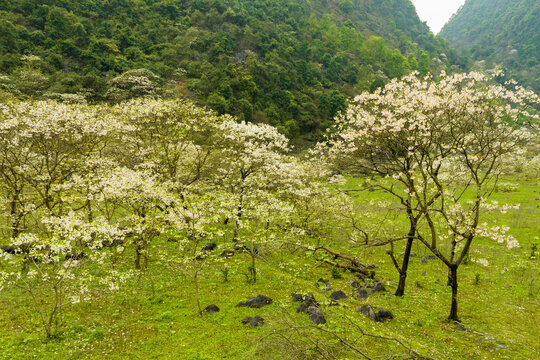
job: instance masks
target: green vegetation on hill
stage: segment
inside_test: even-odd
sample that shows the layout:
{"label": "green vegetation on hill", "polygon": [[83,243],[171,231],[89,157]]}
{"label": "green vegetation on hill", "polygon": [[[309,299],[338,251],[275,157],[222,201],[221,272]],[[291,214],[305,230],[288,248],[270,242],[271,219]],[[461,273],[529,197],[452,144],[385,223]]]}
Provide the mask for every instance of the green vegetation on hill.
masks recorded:
{"label": "green vegetation on hill", "polygon": [[491,67],[502,64],[505,68],[507,75],[519,81],[522,85],[530,87],[536,91],[540,92],[540,3],[535,0],[468,0],[465,4],[443,28],[440,35],[448,40],[452,46],[469,54],[476,60],[486,62],[477,64],[482,67]]}
{"label": "green vegetation on hill", "polygon": [[130,96],[112,85],[119,75],[130,70],[146,68],[158,76],[140,76],[140,72],[127,79],[122,90],[136,88],[135,95],[159,92],[164,96],[192,98],[220,113],[229,113],[248,121],[270,123],[289,136],[316,133],[327,127],[336,113],[345,108],[346,98],[382,85],[391,78],[399,77],[414,69],[422,72],[448,70],[462,62],[442,38],[435,37],[419,19],[410,0],[257,0],[249,1],[227,0],[118,0],[105,1],[89,0],[72,1],[60,0],[7,0],[0,3],[0,87],[24,96],[57,98],[62,93],[79,93],[92,100],[119,100]]}

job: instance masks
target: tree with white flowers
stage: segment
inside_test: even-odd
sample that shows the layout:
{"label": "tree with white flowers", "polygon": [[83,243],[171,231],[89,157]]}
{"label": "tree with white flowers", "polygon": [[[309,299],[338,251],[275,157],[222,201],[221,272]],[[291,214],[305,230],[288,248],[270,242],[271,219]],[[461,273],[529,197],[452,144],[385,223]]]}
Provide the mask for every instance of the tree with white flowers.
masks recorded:
{"label": "tree with white flowers", "polygon": [[[396,197],[406,213],[410,226],[407,235],[406,255],[410,253],[412,242],[416,240],[421,242],[448,267],[449,275],[448,285],[452,287],[452,301],[449,319],[457,320],[458,269],[469,252],[474,239],[487,236],[507,244],[509,248],[517,246],[515,239],[505,234],[508,229],[491,227],[482,220],[483,211],[490,206],[488,200],[503,170],[504,155],[522,151],[522,146],[529,140],[539,118],[535,111],[540,103],[538,96],[512,83],[501,85],[497,83],[498,73],[489,76],[476,73],[442,76],[441,81],[435,81],[429,76],[420,80],[415,74],[393,81],[384,88],[372,94],[365,93],[355,98],[346,111],[336,119],[336,134],[328,140],[329,157],[339,166],[371,173],[384,177],[375,186]],[[400,284],[396,295],[403,295],[408,259],[404,259],[400,272]]]}

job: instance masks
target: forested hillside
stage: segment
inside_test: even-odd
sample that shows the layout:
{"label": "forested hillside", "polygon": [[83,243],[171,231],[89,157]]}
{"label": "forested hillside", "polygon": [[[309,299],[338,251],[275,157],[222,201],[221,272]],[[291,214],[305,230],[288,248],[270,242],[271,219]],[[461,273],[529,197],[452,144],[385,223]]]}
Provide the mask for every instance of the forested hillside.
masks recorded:
{"label": "forested hillside", "polygon": [[137,95],[159,94],[165,97],[188,97],[221,113],[230,113],[243,120],[273,124],[282,132],[292,137],[304,134],[315,134],[326,127],[337,112],[345,108],[346,98],[364,90],[375,89],[392,78],[399,77],[415,69],[421,72],[448,70],[460,65],[460,60],[444,41],[430,33],[428,27],[420,21],[411,2],[407,0],[258,0],[249,1],[229,0],[79,0],[4,0],[0,4],[0,88],[24,97],[66,99],[74,102],[80,99],[118,101]]}
{"label": "forested hillside", "polygon": [[540,3],[536,0],[469,0],[445,26],[439,34],[445,38],[455,47],[471,55],[475,60],[486,62],[478,64],[479,67],[492,67],[498,65],[504,65],[507,74],[526,86],[533,88],[536,92],[540,91]]}

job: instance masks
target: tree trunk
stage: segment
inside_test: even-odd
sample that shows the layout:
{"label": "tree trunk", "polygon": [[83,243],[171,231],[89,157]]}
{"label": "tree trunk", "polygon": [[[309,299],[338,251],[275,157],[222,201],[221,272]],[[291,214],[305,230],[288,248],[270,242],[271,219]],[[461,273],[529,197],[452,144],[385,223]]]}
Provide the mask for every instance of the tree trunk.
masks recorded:
{"label": "tree trunk", "polygon": [[255,253],[253,252],[253,248],[252,248],[251,252],[252,262],[252,266],[251,264],[252,270],[253,282],[254,284],[257,280],[257,274],[255,264]]}
{"label": "tree trunk", "polygon": [[136,246],[136,250],[135,267],[138,271],[139,270],[141,269],[141,248],[140,244],[137,244]]}
{"label": "tree trunk", "polygon": [[196,270],[194,276],[194,280],[195,290],[196,300],[199,314],[202,318],[203,314],[202,310],[201,308],[199,295],[198,276],[198,270]]}
{"label": "tree trunk", "polygon": [[12,233],[12,238],[17,238],[20,233],[20,222],[21,220],[19,214],[17,203],[17,199],[16,195],[14,195],[11,201],[11,208],[10,213],[11,217]]}
{"label": "tree trunk", "polygon": [[459,321],[458,314],[458,299],[457,295],[458,291],[458,286],[457,271],[458,267],[456,264],[452,264],[449,268],[449,285],[452,289],[452,299],[450,313],[448,320]]}
{"label": "tree trunk", "polygon": [[403,261],[401,268],[399,271],[399,281],[395,296],[403,296],[404,294],[407,275],[408,266],[413,242],[416,231],[416,227],[414,223],[411,223],[410,230],[408,236],[406,247],[404,254]]}

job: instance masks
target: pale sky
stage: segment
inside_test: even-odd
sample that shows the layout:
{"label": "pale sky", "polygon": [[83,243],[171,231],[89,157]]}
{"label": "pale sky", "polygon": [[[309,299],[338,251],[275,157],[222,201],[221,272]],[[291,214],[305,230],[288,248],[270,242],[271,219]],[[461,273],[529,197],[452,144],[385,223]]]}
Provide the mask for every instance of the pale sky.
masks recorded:
{"label": "pale sky", "polygon": [[437,34],[454,13],[458,10],[460,6],[464,4],[466,0],[411,0],[414,5],[421,20],[426,21],[431,30],[435,34]]}

